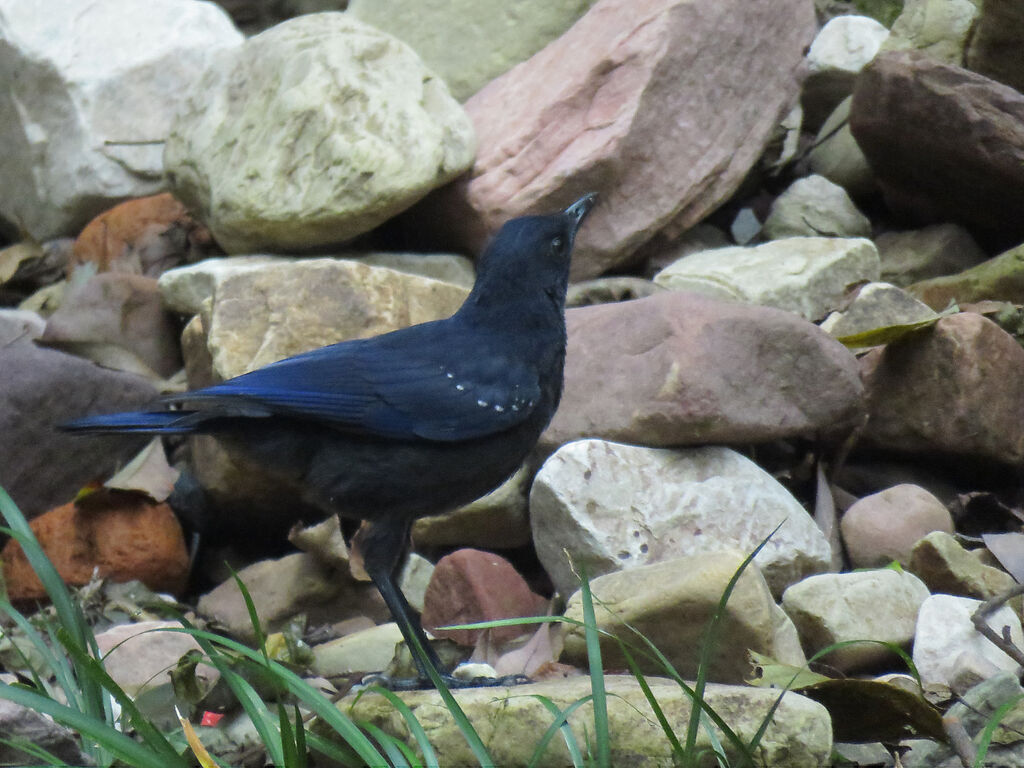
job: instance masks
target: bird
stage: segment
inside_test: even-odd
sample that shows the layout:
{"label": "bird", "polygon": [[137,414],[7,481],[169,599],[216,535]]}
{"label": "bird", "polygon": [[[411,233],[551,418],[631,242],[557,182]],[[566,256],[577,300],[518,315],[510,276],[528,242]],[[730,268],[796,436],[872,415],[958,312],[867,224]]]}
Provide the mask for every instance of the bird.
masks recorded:
{"label": "bird", "polygon": [[379,591],[410,648],[422,647],[426,660],[413,652],[419,677],[402,688],[431,686],[427,662],[451,688],[487,682],[461,680],[446,672],[423,632],[419,617],[397,586],[396,575],[408,552],[412,524],[417,518],[451,511],[492,491],[520,468],[560,403],[566,347],[565,304],[571,254],[576,234],[597,199],[589,192],[558,213],[517,217],[504,222],[481,254],[473,287],[459,309],[448,318],[418,324],[373,337],[343,341],[297,355],[204,388],[163,398],[153,410],[87,416],[61,425],[62,430],[77,433],[208,434],[255,461],[272,476],[298,490],[304,503],[324,512],[362,521],[359,543],[365,570]]}

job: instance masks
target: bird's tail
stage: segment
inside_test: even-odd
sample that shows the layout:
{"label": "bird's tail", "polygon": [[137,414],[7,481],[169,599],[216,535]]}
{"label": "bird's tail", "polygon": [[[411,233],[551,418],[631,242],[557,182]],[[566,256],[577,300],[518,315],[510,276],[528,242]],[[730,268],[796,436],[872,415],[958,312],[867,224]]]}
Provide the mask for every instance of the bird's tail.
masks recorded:
{"label": "bird's tail", "polygon": [[198,421],[194,411],[140,411],[138,412],[123,412],[106,415],[85,417],[61,424],[58,428],[66,432],[89,433],[97,434],[106,433],[175,434],[182,434],[195,431]]}

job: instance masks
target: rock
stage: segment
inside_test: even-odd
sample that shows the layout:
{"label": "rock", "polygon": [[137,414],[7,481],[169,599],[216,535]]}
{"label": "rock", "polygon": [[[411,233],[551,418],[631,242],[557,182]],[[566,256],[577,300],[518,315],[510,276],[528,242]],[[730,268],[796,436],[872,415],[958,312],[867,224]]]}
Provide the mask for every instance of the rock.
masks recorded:
{"label": "rock", "polygon": [[864,238],[793,237],[773,241],[757,246],[724,248],[686,256],[665,269],[653,278],[656,284],[675,290],[695,291],[726,300],[746,302],[788,310],[810,320],[817,320],[839,306],[848,288],[856,283],[877,280],[879,275],[878,254],[872,243]]}
{"label": "rock", "polygon": [[413,253],[379,252],[345,257],[372,266],[384,267],[405,273],[433,279],[471,289],[475,281],[476,274],[473,262],[466,257],[454,254],[434,253]]}
{"label": "rock", "polygon": [[209,246],[209,233],[190,216],[182,204],[168,193],[126,201],[93,218],[74,242],[69,274],[83,264],[94,264],[100,272],[109,271],[126,272],[156,278],[164,271],[187,261],[196,261],[196,255]]}
{"label": "rock", "polygon": [[687,255],[728,246],[733,244],[728,235],[720,229],[707,223],[701,223],[674,238],[668,238],[664,233],[660,233],[651,238],[638,252],[644,259],[644,275],[651,278],[666,267]]}
{"label": "rock", "polygon": [[[542,615],[547,613],[547,600],[532,592],[525,581],[508,561],[498,555],[474,549],[461,549],[442,558],[436,565],[425,595],[422,626],[437,637],[451,639],[460,645],[473,646],[485,630],[437,630],[442,626]],[[489,630],[492,641],[498,645],[536,629],[531,625],[496,628]]]}
{"label": "rock", "polygon": [[28,518],[69,500],[86,483],[107,476],[141,449],[147,440],[138,436],[102,436],[72,437],[56,432],[55,425],[91,413],[127,410],[149,404],[159,395],[152,384],[143,377],[102,368],[86,360],[53,350],[39,348],[23,341],[0,347],[0,370],[3,378],[0,399],[0,483]]}
{"label": "rock", "polygon": [[417,519],[413,526],[413,538],[418,546],[440,547],[461,546],[500,549],[510,549],[530,544],[530,530],[527,497],[532,476],[524,466],[511,478],[489,494],[451,513]]}
{"label": "rock", "polygon": [[864,197],[875,194],[878,190],[871,167],[853,136],[849,126],[849,116],[852,96],[843,100],[824,121],[815,138],[813,147],[808,155],[808,164],[811,171],[842,187],[852,197]]}
{"label": "rock", "polygon": [[809,73],[803,85],[801,104],[804,110],[804,129],[816,130],[837,105],[852,93],[855,76],[876,54],[889,35],[889,30],[876,20],[867,16],[843,15],[829,20],[816,35],[807,54]]}
{"label": "rock", "polygon": [[634,300],[652,295],[665,289],[650,281],[636,277],[620,276],[593,279],[570,285],[568,289],[566,307],[575,307]]}
{"label": "rock", "polygon": [[0,303],[5,305],[15,303],[28,297],[40,289],[51,285],[63,277],[70,257],[72,240],[68,238],[59,238],[40,243],[30,240],[24,240],[0,249]]}
{"label": "rock", "polygon": [[841,313],[833,313],[819,327],[839,339],[877,329],[893,326],[909,325],[934,319],[938,316],[932,309],[906,292],[895,286],[884,282],[873,282],[862,286],[846,310]]}
{"label": "rock", "polygon": [[566,551],[577,569],[584,565],[590,577],[639,567],[674,557],[738,549],[749,554],[782,522],[782,526],[754,560],[777,595],[804,576],[828,569],[830,552],[824,535],[799,503],[773,478],[748,459],[724,446],[673,450],[644,448],[596,440],[580,440],[565,445],[549,458],[535,477],[530,497],[530,515],[536,553],[559,593],[570,594],[578,588],[578,579],[567,560]]}
{"label": "rock", "polygon": [[843,188],[821,176],[813,175],[796,180],[776,199],[762,229],[766,238],[776,240],[791,237],[841,237],[846,238],[869,237],[871,233],[871,223],[855,206]]}
{"label": "rock", "polygon": [[936,61],[956,65],[963,64],[965,46],[974,26],[981,4],[966,0],[904,0],[902,12],[892,25],[890,35],[881,48],[882,52],[915,49],[920,51]]}
{"label": "rock", "polygon": [[1013,0],[987,0],[979,6],[980,14],[971,32],[966,53],[966,65],[969,69],[1013,88],[1024,93],[1024,65],[1019,54],[1019,44],[1024,34],[1024,7]]}
{"label": "rock", "polygon": [[0,744],[0,765],[38,765],[38,753],[19,750],[11,743],[21,741],[45,750],[51,756],[69,766],[88,766],[93,764],[90,758],[81,748],[76,732],[54,722],[49,716],[7,700],[0,698],[0,733],[4,734],[4,743]]}
{"label": "rock", "polygon": [[404,640],[396,622],[390,622],[369,629],[358,631],[313,647],[314,661],[312,667],[314,673],[328,678],[359,672],[367,673],[385,670],[394,658],[396,646]]}
{"label": "rock", "polygon": [[407,601],[417,612],[422,613],[424,605],[425,594],[435,567],[430,561],[414,552],[410,552],[399,576],[398,585]]}
{"label": "rock", "polygon": [[922,280],[954,274],[978,265],[987,258],[985,253],[966,229],[956,224],[938,224],[915,230],[886,232],[877,236],[874,241],[880,255],[882,279],[901,287],[905,287]]}
{"label": "rock", "polygon": [[[590,583],[595,600],[597,629],[607,633],[601,637],[602,664],[609,669],[624,669],[628,666],[614,635],[628,643],[638,641],[637,630],[662,652],[680,675],[689,680],[696,676],[702,638],[728,584],[744,560],[743,555],[733,550],[681,557],[593,578]],[[785,664],[804,665],[804,659],[793,626],[774,601],[766,583],[755,566],[747,568],[737,581],[717,630],[715,648],[707,679],[714,682],[740,683],[750,676],[748,649],[766,654]],[[565,625],[563,661],[585,667],[588,661],[583,627]],[[659,661],[644,654],[633,654],[645,675],[665,672]],[[570,620],[583,621],[581,593],[577,592],[570,599],[565,614]]]}
{"label": "rock", "polygon": [[527,59],[565,31],[593,4],[594,0],[529,0],[512,5],[474,1],[425,3],[406,0],[350,0],[348,8],[349,14],[399,38],[419,54],[428,68],[444,79],[456,99],[464,101],[483,86],[515,65]]}
{"label": "rock", "polygon": [[450,316],[469,293],[464,287],[341,259],[312,259],[269,264],[228,274],[216,283],[207,329],[207,341],[216,374],[225,379],[305,351],[347,339],[372,336],[413,324]]}
{"label": "rock", "polygon": [[121,199],[156,193],[162,186],[161,140],[168,134],[174,108],[183,93],[189,93],[209,60],[221,51],[241,43],[243,38],[217,4],[172,0],[157,0],[142,4],[129,0],[106,0],[83,5],[77,0],[52,0],[41,14],[36,6],[15,0],[2,0],[0,14],[0,142],[5,148],[0,164],[0,177],[5,180],[0,196],[0,213],[39,241],[76,232],[90,218]]}
{"label": "rock", "polygon": [[909,569],[923,580],[931,591],[986,600],[1008,591],[1016,584],[1012,576],[1002,570],[983,564],[974,555],[963,548],[952,535],[944,531],[934,531],[920,539],[912,548]]}
{"label": "rock", "polygon": [[851,108],[851,131],[867,157],[890,209],[896,214],[921,223],[951,221],[963,224],[990,248],[1005,248],[1024,242],[1024,220],[1014,214],[1024,207],[1024,94],[956,66],[940,63],[919,52],[894,52],[879,54],[859,75]]}
{"label": "rock", "polygon": [[847,428],[862,414],[862,387],[852,354],[816,327],[787,312],[760,307],[738,305],[674,291],[635,301],[574,309],[567,311],[568,341],[563,398],[553,421],[540,440],[548,453],[564,443],[584,436],[657,446],[757,442]]}
{"label": "rock", "polygon": [[813,10],[807,0],[777,0],[771,7],[735,0],[600,0],[565,34],[476,93],[465,105],[477,131],[480,151],[469,174],[421,211],[420,228],[440,219],[462,249],[475,251],[508,217],[558,209],[581,190],[597,190],[602,198],[575,242],[572,279],[590,278],[630,262],[635,251],[661,229],[675,237],[701,221],[732,195],[766,146],[780,118],[790,109],[802,67],[802,55],[814,32]]}
{"label": "rock", "polygon": [[284,257],[268,255],[252,255],[209,258],[196,263],[168,270],[160,275],[158,284],[164,304],[172,311],[185,315],[195,315],[200,312],[204,301],[212,298],[219,283],[228,276],[239,272],[274,263],[288,264],[292,261]]}
{"label": "rock", "polygon": [[935,326],[897,341],[860,359],[868,397],[869,421],[863,437],[871,444],[902,452],[936,451],[954,455],[984,457],[1008,463],[1024,462],[1024,427],[1017,416],[1024,410],[1024,352],[1015,339],[990,320],[972,313],[961,313],[940,319]]}
{"label": "rock", "polygon": [[[96,634],[96,642],[103,660],[104,668],[122,690],[134,699],[146,692],[171,683],[169,673],[173,670],[181,657],[192,650],[201,651],[199,644],[192,636],[181,632],[164,630],[180,630],[182,626],[179,622],[152,620],[114,626]],[[199,664],[196,669],[196,675],[207,687],[212,687],[220,677],[219,670],[207,664]]]}
{"label": "rock", "polygon": [[[831,722],[826,708],[795,693],[743,686],[708,685],[704,699],[744,741],[748,743],[767,718],[769,722],[757,753],[765,765],[784,765],[788,768],[818,768],[828,764],[831,747]],[[530,762],[539,737],[553,721],[551,713],[542,701],[546,698],[562,711],[591,694],[591,680],[586,676],[513,687],[504,692],[494,688],[471,688],[452,692],[497,765],[524,765]],[[605,680],[610,724],[612,765],[649,768],[671,764],[671,748],[642,691],[632,676],[606,675]],[[418,721],[430,724],[431,740],[440,765],[470,765],[478,762],[435,690],[399,693]],[[406,723],[396,718],[393,706],[383,697],[349,695],[337,705],[347,716],[374,724],[400,740],[407,738]],[[692,701],[673,680],[652,677],[646,679],[674,734],[684,740]],[[535,764],[540,768],[562,767],[573,762],[563,740],[555,737]],[[589,703],[574,709],[567,720],[574,734],[592,733],[593,712]],[[704,728],[696,737],[696,750],[712,749]],[[728,740],[720,733],[716,735],[733,761],[739,759]],[[768,716],[777,699],[780,706]]]}
{"label": "rock", "polygon": [[[787,588],[782,598],[782,606],[797,628],[805,650],[810,655],[836,643],[861,640],[884,641],[908,648],[913,640],[918,610],[929,595],[929,589],[913,574],[887,569],[836,574],[821,574],[809,577]],[[817,660],[846,673],[861,671],[889,662],[898,662],[897,655],[885,647],[871,642],[842,647]]]}
{"label": "rock", "polygon": [[45,330],[45,320],[36,313],[29,310],[1,308],[0,313],[0,349],[16,342],[31,342],[39,338]]}
{"label": "rock", "polygon": [[953,532],[953,522],[950,512],[941,501],[923,488],[909,484],[901,484],[858,500],[846,511],[841,520],[841,530],[846,548],[854,568],[868,568],[887,565],[894,560],[906,564],[910,563],[912,549],[917,541],[933,531]]}
{"label": "rock", "polygon": [[955,274],[925,279],[908,286],[908,290],[930,306],[940,309],[948,306],[950,302],[969,303],[988,299],[1024,303],[1024,245],[1019,245],[995,257]]}
{"label": "rock", "polygon": [[473,125],[441,80],[429,72],[407,45],[342,13],[303,15],[271,28],[216,60],[187,94],[166,141],[164,159],[172,192],[209,225],[218,243],[230,253],[306,250],[347,240],[378,225],[465,170],[474,158]]}
{"label": "rock", "polygon": [[[928,597],[920,609],[914,643],[913,660],[924,685],[933,684],[948,685],[955,662],[961,653],[970,653],[987,660],[1002,670],[1015,672],[1018,666],[1011,658],[977,631],[971,621],[971,616],[982,603],[969,598],[940,594]],[[1019,647],[1024,643],[1020,620],[1010,607],[1004,606],[989,617],[988,624],[1000,635],[1007,631],[1011,641]]]}
{"label": "rock", "polygon": [[[184,588],[188,570],[188,555],[180,525],[169,505],[151,503],[139,494],[115,492],[97,492],[77,502],[73,502],[52,510],[32,520],[31,527],[41,546],[66,583],[77,586],[88,584],[96,571],[99,577],[118,582],[139,580],[155,591],[177,592]],[[42,600],[47,594],[18,543],[11,538],[0,552],[6,589],[12,601]]]}
{"label": "rock", "polygon": [[[288,555],[281,558],[258,561],[241,570],[237,574],[251,594],[263,632],[275,632],[295,615],[303,611],[309,614],[312,608],[338,598],[335,603],[349,603],[347,616],[332,616],[336,621],[361,613],[355,599],[364,588],[373,589],[372,585],[357,583],[324,565],[312,555],[302,552]],[[234,635],[249,640],[255,639],[255,635],[247,608],[234,578],[230,578],[200,598],[197,607],[200,613],[218,622]]]}
{"label": "rock", "polygon": [[181,368],[182,363],[179,345],[179,327],[174,317],[163,308],[156,279],[126,272],[104,272],[68,289],[60,306],[49,318],[41,340],[45,344],[74,351],[103,347],[131,357],[132,370],[148,370],[157,376],[168,378]]}

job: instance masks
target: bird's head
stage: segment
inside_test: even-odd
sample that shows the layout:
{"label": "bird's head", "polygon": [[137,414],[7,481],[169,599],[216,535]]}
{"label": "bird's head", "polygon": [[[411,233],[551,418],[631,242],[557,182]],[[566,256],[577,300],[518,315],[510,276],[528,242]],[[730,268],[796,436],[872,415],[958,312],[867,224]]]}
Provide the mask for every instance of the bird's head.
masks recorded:
{"label": "bird's head", "polygon": [[506,222],[495,235],[480,258],[477,267],[477,280],[466,304],[470,306],[490,305],[548,297],[561,306],[564,301],[567,286],[571,253],[576,233],[597,199],[596,193],[588,193],[562,211],[554,214],[519,217]]}

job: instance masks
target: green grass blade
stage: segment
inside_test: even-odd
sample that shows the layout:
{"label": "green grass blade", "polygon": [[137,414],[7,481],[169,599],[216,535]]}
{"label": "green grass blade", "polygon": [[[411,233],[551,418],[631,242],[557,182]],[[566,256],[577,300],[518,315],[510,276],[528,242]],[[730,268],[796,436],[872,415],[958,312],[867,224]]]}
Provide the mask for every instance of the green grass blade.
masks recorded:
{"label": "green grass blade", "polygon": [[399,697],[394,692],[378,686],[373,686],[365,690],[360,696],[369,693],[374,693],[383,697],[396,709],[403,718],[423,756],[424,764],[430,768],[439,768],[438,759],[421,724],[415,716],[410,707]]}
{"label": "green grass blade", "polygon": [[625,642],[620,641],[619,645],[629,668],[632,673],[661,727],[671,747],[674,761],[681,762],[683,757],[683,748],[665,714],[650,688],[637,663]]}
{"label": "green grass blade", "polygon": [[1024,699],[1024,695],[1018,695],[996,708],[989,717],[980,735],[977,745],[977,753],[974,761],[973,768],[983,768],[992,739],[1003,718]]}
{"label": "green grass blade", "polygon": [[[320,736],[314,732],[307,732],[306,737],[310,749],[325,756],[331,761],[345,767],[364,768],[368,763],[360,758],[354,750],[346,743],[339,744],[326,738]],[[387,765],[384,761],[372,765]]]}
{"label": "green grass blade", "polygon": [[107,723],[88,714],[59,703],[44,695],[16,686],[0,683],[0,697],[50,716],[56,721],[78,732],[86,743],[91,739],[116,758],[135,768],[188,768],[188,762],[176,753],[170,761],[167,756],[156,752],[146,745],[139,743],[117,730]]}
{"label": "green grass blade", "polygon": [[598,768],[610,768],[611,764],[607,699],[600,645],[600,635],[597,630],[593,599],[585,567],[581,563],[581,592],[583,619],[593,700],[594,726],[595,730],[596,762]]}
{"label": "green grass blade", "polygon": [[528,768],[535,768],[539,763],[549,743],[557,732],[561,731],[574,768],[580,768],[584,765],[584,758],[571,728],[567,720],[577,708],[592,700],[592,696],[586,696],[574,702],[563,711],[548,697],[538,694],[530,694],[531,697],[541,702],[555,718],[537,744],[528,764]]}
{"label": "green grass blade", "polygon": [[278,713],[279,721],[278,726],[282,748],[282,762],[285,768],[300,768],[299,763],[299,756],[296,743],[296,737],[284,705],[280,703],[278,705]]}
{"label": "green grass blade", "polygon": [[293,708],[295,719],[295,730],[294,728],[296,751],[297,751],[299,768],[306,768],[307,764],[307,748],[305,726],[298,705],[294,703]]}
{"label": "green grass blade", "polygon": [[254,602],[248,589],[237,573],[227,564],[226,564],[240,592],[245,604],[255,635],[257,648],[262,654],[265,660],[269,662],[269,657],[266,647],[266,635],[262,628]]}
{"label": "green grass blade", "polygon": [[[73,682],[72,672],[66,658],[53,652],[54,645],[46,642],[30,621],[7,600],[0,600],[0,613],[11,618],[40,655],[44,665],[56,678],[58,683],[65,692],[68,702],[77,701],[78,687]],[[12,641],[13,646],[25,667],[29,670],[33,683],[39,691],[49,691],[48,687],[39,676],[36,670],[19,645]]]}
{"label": "green grass blade", "polygon": [[385,752],[391,765],[397,768],[410,768],[416,762],[413,755],[413,762],[408,761],[409,755],[405,751],[409,748],[401,742],[372,723],[361,721],[360,726],[373,737]]}

